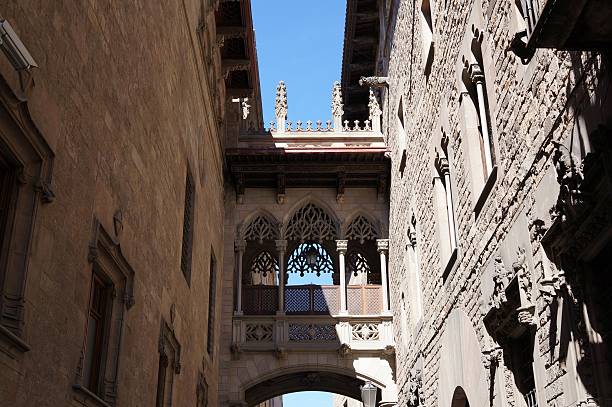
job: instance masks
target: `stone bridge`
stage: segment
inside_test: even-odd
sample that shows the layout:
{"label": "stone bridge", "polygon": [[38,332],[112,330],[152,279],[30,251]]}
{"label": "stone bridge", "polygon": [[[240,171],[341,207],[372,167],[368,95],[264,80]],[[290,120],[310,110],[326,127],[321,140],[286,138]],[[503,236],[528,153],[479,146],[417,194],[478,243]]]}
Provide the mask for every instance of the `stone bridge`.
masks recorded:
{"label": "stone bridge", "polygon": [[334,85],[332,100],[332,121],[323,122],[287,122],[287,90],[282,81],[277,88],[276,121],[266,131],[245,130],[225,155],[236,194],[226,200],[226,238],[224,273],[224,296],[221,368],[220,395],[223,405],[252,406],[276,396],[292,392],[308,390],[330,391],[360,400],[360,386],[369,381],[378,387],[379,405],[394,405],[397,399],[394,346],[387,280],[388,232],[388,194],[389,162],[386,156],[387,149],[380,130],[380,110],[375,93],[370,94],[370,119],[362,123],[342,123],[343,106],[339,84]]}

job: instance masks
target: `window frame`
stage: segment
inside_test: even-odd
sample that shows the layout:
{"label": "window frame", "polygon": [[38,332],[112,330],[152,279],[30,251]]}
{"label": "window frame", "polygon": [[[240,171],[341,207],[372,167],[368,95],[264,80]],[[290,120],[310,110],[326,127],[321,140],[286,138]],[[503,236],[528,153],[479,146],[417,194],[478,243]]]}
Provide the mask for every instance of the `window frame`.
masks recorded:
{"label": "window frame", "polygon": [[29,351],[30,347],[24,338],[25,312],[25,293],[32,243],[38,210],[41,203],[51,203],[54,198],[51,183],[54,154],[42,133],[38,129],[30,114],[27,101],[17,96],[4,76],[0,73],[0,153],[9,167],[15,178],[13,193],[7,213],[3,233],[2,246],[0,250],[0,273],[2,279],[0,283],[0,348],[14,358],[21,353]]}
{"label": "window frame", "polygon": [[190,169],[188,167],[185,184],[184,207],[182,233],[181,254],[180,267],[183,274],[188,285],[191,285],[192,264],[193,252],[194,231],[195,211],[195,202],[196,186]]}
{"label": "window frame", "polygon": [[88,350],[87,342],[92,281],[90,283],[90,294],[87,305],[87,316],[83,331],[84,335],[80,358],[77,366],[76,379],[73,385],[75,400],[87,406],[115,406],[117,397],[119,361],[125,313],[135,305],[133,293],[135,272],[123,255],[119,242],[112,237],[101,224],[98,219],[94,217],[93,228],[93,237],[89,245],[88,260],[90,264],[92,280],[98,278],[105,284],[107,289],[106,320],[103,344],[101,351],[101,357],[98,388],[90,389],[90,383],[86,383],[85,371],[86,357]]}

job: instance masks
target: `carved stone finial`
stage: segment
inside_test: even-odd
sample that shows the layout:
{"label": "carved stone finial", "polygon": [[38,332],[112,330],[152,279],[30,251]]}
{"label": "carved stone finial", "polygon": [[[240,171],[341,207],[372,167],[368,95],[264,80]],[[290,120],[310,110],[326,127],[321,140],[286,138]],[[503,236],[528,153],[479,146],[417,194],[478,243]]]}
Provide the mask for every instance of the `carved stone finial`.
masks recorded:
{"label": "carved stone finial", "polygon": [[373,120],[383,114],[382,113],[378,100],[378,99],[372,88],[370,88],[369,91],[369,101],[368,105],[369,109],[369,116],[371,120]]}
{"label": "carved stone finial", "polygon": [[288,107],[286,86],[284,81],[280,81],[277,87],[276,95],[275,110],[276,118],[280,120],[285,121],[286,120]]}
{"label": "carved stone finial", "polygon": [[118,239],[122,233],[123,229],[123,214],[121,210],[117,210],[114,215],[113,218],[113,223],[115,234],[115,235]]}
{"label": "carved stone finial", "polygon": [[341,87],[339,82],[335,82],[333,86],[332,97],[332,115],[335,119],[337,117],[341,117],[344,113],[343,108],[343,103]]}
{"label": "carved stone finial", "polygon": [[243,120],[246,120],[248,117],[250,113],[250,110],[251,106],[248,102],[248,98],[243,98],[241,104],[242,112],[242,116]]}

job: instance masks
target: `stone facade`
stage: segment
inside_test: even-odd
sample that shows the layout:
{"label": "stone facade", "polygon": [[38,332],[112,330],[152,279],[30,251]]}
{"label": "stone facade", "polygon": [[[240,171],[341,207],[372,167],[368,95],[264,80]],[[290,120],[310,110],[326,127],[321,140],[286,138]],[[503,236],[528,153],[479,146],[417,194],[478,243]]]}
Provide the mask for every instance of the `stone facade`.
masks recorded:
{"label": "stone facade", "polygon": [[[390,228],[390,286],[395,325],[399,405],[455,406],[464,404],[506,406],[537,405],[610,405],[609,322],[609,289],[595,289],[607,279],[591,275],[609,271],[608,239],[611,225],[608,209],[599,208],[609,202],[609,176],[591,169],[589,186],[604,182],[606,188],[591,186],[589,198],[584,197],[583,168],[599,168],[609,155],[611,119],[609,54],[538,49],[524,62],[508,49],[515,34],[525,27],[518,6],[512,1],[416,1],[387,1],[388,8],[382,11],[384,37],[379,44],[379,75],[387,77],[383,126],[392,157]],[[475,86],[473,64],[477,64],[483,74],[492,163],[488,172],[477,141],[483,134]],[[528,373],[520,369],[517,355],[527,352]],[[580,235],[581,245],[567,241],[585,227],[593,232]],[[516,350],[518,338],[530,338],[532,345]],[[446,181],[439,165],[440,158],[446,159],[449,177]],[[527,392],[521,379],[527,375],[535,382]],[[592,223],[586,211],[597,210],[599,220]],[[449,227],[456,236],[455,250],[449,242]],[[446,218],[449,203],[455,227]],[[448,202],[443,193],[451,184]],[[505,279],[518,281],[518,289]],[[418,261],[411,260],[414,246]]]}
{"label": "stone facade", "polygon": [[[45,165],[42,179],[28,169],[20,180],[20,197],[36,191],[36,210],[27,214],[33,218],[28,254],[23,298],[4,297],[3,315],[10,311],[7,304],[14,300],[23,311],[15,326],[3,325],[0,334],[0,406],[124,406],[155,405],[161,343],[174,361],[172,394],[173,406],[216,405],[219,356],[218,315],[209,331],[209,293],[220,291],[221,279],[209,290],[211,264],[223,264],[223,222],[222,121],[223,94],[215,71],[220,65],[214,30],[215,1],[187,1],[177,2],[59,2],[7,1],[0,6],[0,20],[7,20],[39,66],[18,72],[3,52],[0,56],[1,113],[0,146],[3,161],[21,142],[30,136],[13,135],[15,127],[32,137]],[[127,286],[114,285],[113,306],[104,388],[99,397],[90,394],[82,383],[84,349],[93,268],[116,269],[119,282],[126,276]],[[193,183],[191,272],[188,281],[180,271],[187,172]],[[0,264],[0,276],[16,276],[17,265]],[[8,234],[2,236],[21,243],[25,236]],[[218,294],[216,310],[221,311],[221,298]],[[207,350],[209,332],[214,335]],[[20,214],[15,223],[25,222]]]}

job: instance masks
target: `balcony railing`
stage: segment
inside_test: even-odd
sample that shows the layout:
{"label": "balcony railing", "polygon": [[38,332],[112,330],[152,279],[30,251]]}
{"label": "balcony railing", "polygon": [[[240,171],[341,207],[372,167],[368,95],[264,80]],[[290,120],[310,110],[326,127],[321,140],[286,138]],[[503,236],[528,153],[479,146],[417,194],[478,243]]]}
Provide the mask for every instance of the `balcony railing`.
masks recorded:
{"label": "balcony railing", "polygon": [[531,391],[524,395],[524,397],[527,407],[536,407],[538,406],[536,389],[531,390]]}
{"label": "balcony railing", "polygon": [[311,349],[315,348],[333,350],[339,349],[343,345],[348,345],[351,351],[387,351],[388,347],[393,345],[392,315],[370,316],[322,316],[290,315],[252,316],[233,316],[233,338],[234,349],[242,351],[267,351]]}
{"label": "balcony railing", "polygon": [[[340,286],[300,285],[302,286],[286,286],[284,294],[284,312],[288,315],[336,315],[340,313]],[[347,307],[349,315],[378,315],[382,313],[383,309],[381,289],[381,285],[366,285],[362,286],[347,286]],[[278,310],[278,286],[256,285],[258,286],[244,286],[242,295],[243,303],[243,314],[248,315],[274,315]]]}
{"label": "balcony railing", "polygon": [[552,48],[570,50],[585,50],[608,49],[612,43],[612,26],[606,23],[612,18],[612,3],[608,0],[521,0],[522,11],[527,27],[528,47],[532,49],[539,48]]}

